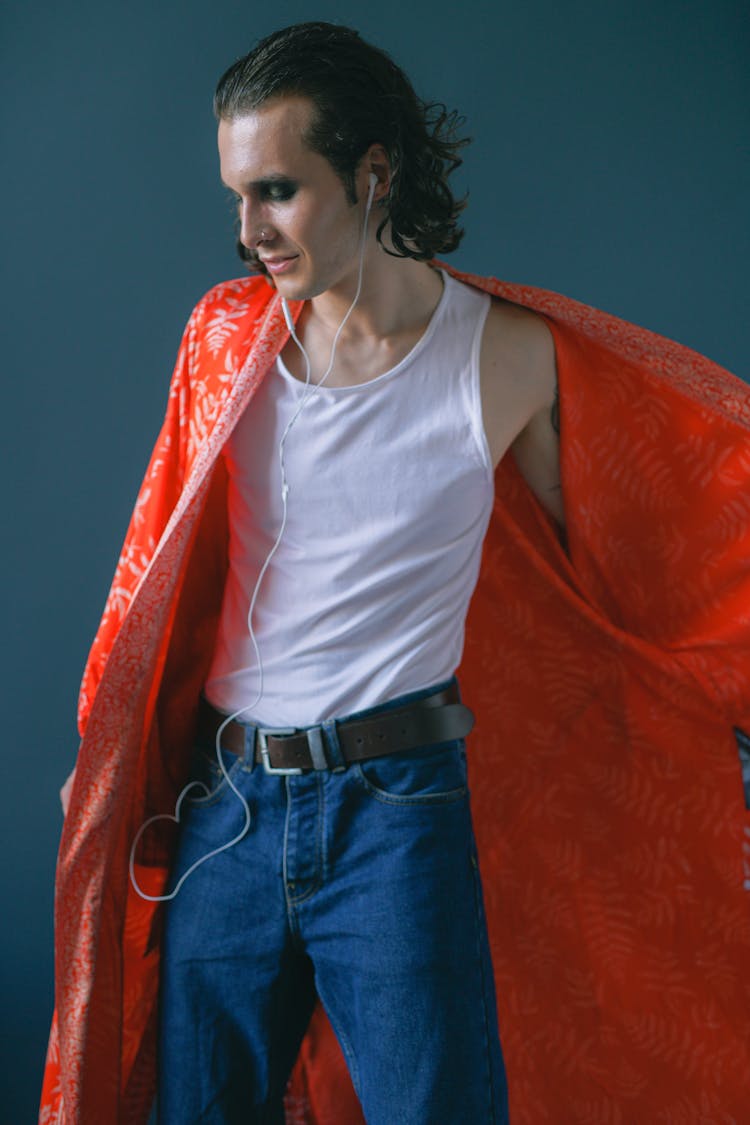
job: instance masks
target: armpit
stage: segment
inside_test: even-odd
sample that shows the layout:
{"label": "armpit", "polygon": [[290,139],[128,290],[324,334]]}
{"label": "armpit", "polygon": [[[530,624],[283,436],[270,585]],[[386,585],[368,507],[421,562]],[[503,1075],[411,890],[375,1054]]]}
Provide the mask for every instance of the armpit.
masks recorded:
{"label": "armpit", "polygon": [[538,411],[513,443],[512,450],[519,470],[539,502],[561,527],[565,527],[565,517],[561,483],[559,459],[559,404],[556,392],[554,400]]}

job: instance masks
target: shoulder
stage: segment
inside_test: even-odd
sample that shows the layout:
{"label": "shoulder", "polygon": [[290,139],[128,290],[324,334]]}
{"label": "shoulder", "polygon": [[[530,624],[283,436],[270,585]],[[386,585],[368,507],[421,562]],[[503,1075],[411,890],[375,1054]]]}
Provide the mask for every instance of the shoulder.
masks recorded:
{"label": "shoulder", "polygon": [[265,314],[275,291],[261,277],[247,277],[223,282],[210,288],[193,308],[182,335],[173,382],[179,384],[186,379],[190,383],[203,381],[213,373],[222,379],[236,362],[236,356],[246,354],[265,322]]}
{"label": "shoulder", "polygon": [[484,424],[494,464],[498,462],[507,449],[535,418],[544,415],[549,416],[557,395],[557,380],[554,338],[543,317],[532,311],[502,299],[494,298],[489,309],[483,335],[480,356],[480,381]]}
{"label": "shoulder", "polygon": [[262,277],[250,276],[222,282],[210,288],[197,303],[192,310],[187,327],[188,331],[200,333],[208,324],[227,319],[238,320],[247,314],[254,319],[261,315],[273,297],[274,291]]}
{"label": "shoulder", "polygon": [[528,404],[529,417],[554,401],[557,386],[554,337],[544,318],[536,312],[500,298],[492,298],[483,335],[480,363],[483,383],[490,389],[494,382],[502,382],[507,389],[521,395]]}

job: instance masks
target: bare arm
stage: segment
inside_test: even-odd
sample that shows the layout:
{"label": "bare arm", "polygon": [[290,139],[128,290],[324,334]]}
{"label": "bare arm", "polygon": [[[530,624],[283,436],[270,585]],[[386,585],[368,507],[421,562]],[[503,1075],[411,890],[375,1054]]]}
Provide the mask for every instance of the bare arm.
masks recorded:
{"label": "bare arm", "polygon": [[541,504],[563,528],[565,523],[559,468],[559,408],[554,341],[550,331],[543,319],[534,313],[502,301],[494,301],[487,320],[482,343],[481,364],[482,404],[485,429],[494,467],[511,446],[520,471]]}

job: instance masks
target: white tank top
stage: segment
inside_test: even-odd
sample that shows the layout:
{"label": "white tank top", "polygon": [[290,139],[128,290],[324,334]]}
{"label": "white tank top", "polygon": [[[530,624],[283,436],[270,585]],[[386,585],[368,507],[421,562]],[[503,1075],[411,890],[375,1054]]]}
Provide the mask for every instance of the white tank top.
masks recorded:
{"label": "white tank top", "polygon": [[[283,538],[263,578],[252,621],[263,664],[263,698],[242,717],[269,726],[304,726],[357,711],[450,678],[461,660],[466,612],[478,575],[482,544],[493,502],[493,473],[481,415],[478,351],[491,298],[443,274],[444,292],[423,336],[400,364],[358,387],[322,387],[310,397],[284,445],[289,507]],[[247,626],[250,597],[283,518],[278,443],[306,388],[279,360],[256,393],[224,449],[229,475],[230,562],[217,640],[205,693],[212,705],[228,714],[240,711],[255,699],[259,682],[257,662]]]}

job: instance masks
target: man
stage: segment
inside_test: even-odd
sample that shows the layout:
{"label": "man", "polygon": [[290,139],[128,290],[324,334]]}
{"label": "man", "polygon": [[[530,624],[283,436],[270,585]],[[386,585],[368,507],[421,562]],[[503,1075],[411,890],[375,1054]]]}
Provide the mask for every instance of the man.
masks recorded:
{"label": "man", "polygon": [[[220,285],[195,309],[182,346],[164,429],[154,454],[82,689],[82,747],[63,838],[58,903],[58,999],[65,1121],[143,1120],[153,1093],[160,941],[159,1111],[164,1122],[282,1120],[281,1098],[318,994],[333,1026],[368,1123],[505,1121],[505,1090],[478,867],[466,797],[463,744],[469,721],[453,680],[484,543],[460,680],[479,718],[472,780],[513,1120],[686,1120],[699,1097],[704,1114],[737,1114],[747,1095],[748,992],[740,971],[750,946],[740,857],[746,822],[740,765],[748,724],[748,399],[741,386],[701,356],[553,295],[454,277],[431,260],[458,245],[458,207],[444,182],[459,147],[442,116],[432,120],[394,64],[348,30],[315,23],[277,32],[226,73],[216,94],[222,178],[237,199],[241,247],[265,278]],[[331,1092],[330,1032],[316,1014],[290,1093],[308,1102],[309,1120],[356,1120],[343,1087]],[[177,847],[165,829],[180,822]]]}

